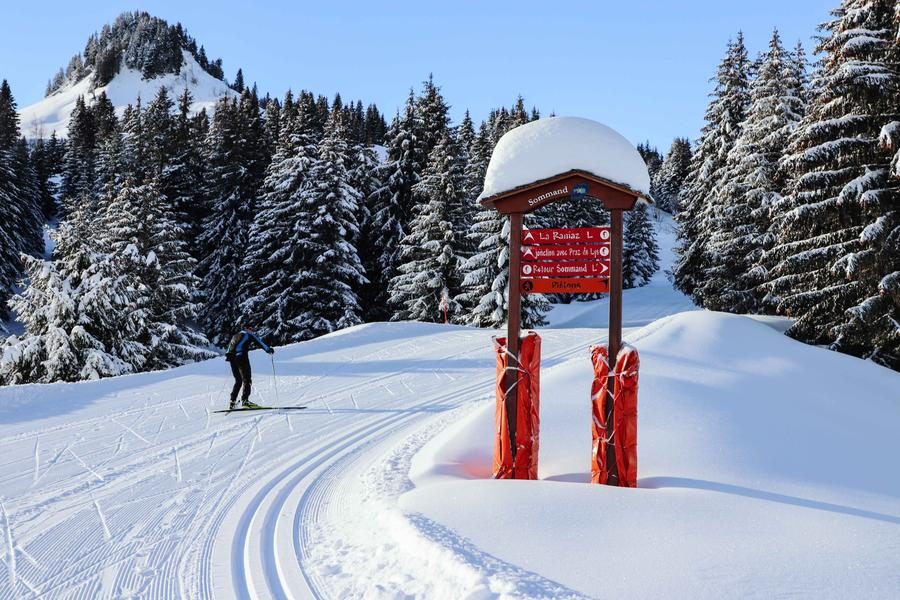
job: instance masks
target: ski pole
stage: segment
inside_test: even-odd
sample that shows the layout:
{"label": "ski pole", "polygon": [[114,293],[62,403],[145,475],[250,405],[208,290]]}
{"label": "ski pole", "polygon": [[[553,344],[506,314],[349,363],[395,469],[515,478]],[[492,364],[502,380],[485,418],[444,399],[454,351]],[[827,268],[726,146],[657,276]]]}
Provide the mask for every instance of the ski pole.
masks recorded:
{"label": "ski pole", "polygon": [[274,362],[274,356],[270,355],[272,365],[273,379],[273,386],[276,404],[279,405],[277,387],[277,381]]}

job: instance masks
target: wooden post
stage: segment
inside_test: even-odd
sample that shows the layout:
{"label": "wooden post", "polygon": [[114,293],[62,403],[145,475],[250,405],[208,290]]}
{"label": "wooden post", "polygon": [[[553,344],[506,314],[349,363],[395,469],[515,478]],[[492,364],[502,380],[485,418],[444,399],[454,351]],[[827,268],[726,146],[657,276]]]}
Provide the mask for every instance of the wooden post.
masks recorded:
{"label": "wooden post", "polygon": [[[622,306],[623,272],[623,209],[611,209],[611,216],[610,289],[609,306],[609,375],[612,376],[615,372],[616,359],[622,344]],[[607,446],[608,485],[618,486],[618,476],[614,445],[611,439]],[[609,396],[606,406],[606,414],[607,432],[614,431],[614,413],[613,400],[615,396],[615,378],[611,377],[607,387]]]}
{"label": "wooden post", "polygon": [[[516,435],[517,409],[517,386],[519,365],[518,361],[519,355],[521,320],[521,290],[520,283],[521,261],[521,242],[523,217],[522,213],[510,213],[510,237],[508,308],[507,348],[506,400],[507,423],[510,442],[511,457],[514,466],[517,452]],[[511,478],[515,478],[515,469]]]}

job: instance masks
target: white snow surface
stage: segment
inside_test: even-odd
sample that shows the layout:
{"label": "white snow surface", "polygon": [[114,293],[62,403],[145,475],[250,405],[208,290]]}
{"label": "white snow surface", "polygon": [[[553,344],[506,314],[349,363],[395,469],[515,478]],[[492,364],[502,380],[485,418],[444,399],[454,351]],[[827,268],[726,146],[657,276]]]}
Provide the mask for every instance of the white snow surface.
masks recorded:
{"label": "white snow surface", "polygon": [[191,113],[198,113],[204,108],[211,113],[217,100],[224,96],[238,97],[224,82],[213,77],[203,70],[190,53],[182,51],[185,60],[178,74],[167,74],[151,79],[144,79],[140,71],[124,67],[107,85],[91,90],[93,78],[92,74],[75,83],[64,86],[49,96],[19,111],[22,131],[27,138],[47,138],[54,132],[61,137],[67,137],[70,117],[79,96],[84,96],[86,103],[90,104],[104,91],[116,109],[117,115],[121,116],[128,104],[136,104],[138,97],[145,104],[151,102],[161,88],[166,88],[175,103],[185,89],[189,90],[193,98]]}
{"label": "white snow surface", "polygon": [[490,330],[417,323],[368,324],[276,350],[274,366],[264,353],[252,352],[256,402],[281,406],[308,405],[306,410],[219,414],[232,381],[227,365],[219,359],[167,371],[83,383],[0,387],[0,598],[565,598],[569,597],[704,598],[739,597],[896,598],[900,568],[900,483],[894,463],[900,451],[900,375],[864,361],[795,342],[776,331],[782,322],[693,310],[659,279],[625,297],[626,337],[641,357],[637,490],[589,485],[591,344],[607,339],[601,301],[557,308],[542,335],[540,481],[491,481],[495,369]]}
{"label": "white snow surface", "polygon": [[582,170],[646,195],[650,190],[650,180],[646,165],[634,146],[620,134],[608,126],[592,120],[578,117],[549,117],[530,122],[509,131],[497,142],[485,176],[484,189],[480,198],[491,197],[543,179],[549,178],[572,170]]}

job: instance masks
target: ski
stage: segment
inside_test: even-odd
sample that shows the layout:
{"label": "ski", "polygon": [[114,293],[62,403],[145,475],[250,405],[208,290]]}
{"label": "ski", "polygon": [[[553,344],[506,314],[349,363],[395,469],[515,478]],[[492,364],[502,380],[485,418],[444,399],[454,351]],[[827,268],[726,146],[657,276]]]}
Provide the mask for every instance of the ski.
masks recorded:
{"label": "ski", "polygon": [[299,410],[307,408],[306,406],[298,406],[276,407],[270,407],[261,406],[253,408],[244,408],[226,409],[211,411],[217,413],[247,412],[251,411],[272,410]]}

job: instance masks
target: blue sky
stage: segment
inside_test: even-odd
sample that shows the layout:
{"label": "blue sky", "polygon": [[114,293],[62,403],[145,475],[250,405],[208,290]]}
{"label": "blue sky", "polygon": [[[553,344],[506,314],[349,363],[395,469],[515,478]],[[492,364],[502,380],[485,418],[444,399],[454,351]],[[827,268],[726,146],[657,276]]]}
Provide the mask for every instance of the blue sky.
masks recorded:
{"label": "blue sky", "polygon": [[495,1],[412,2],[404,1],[268,1],[146,0],[138,6],[103,0],[56,2],[5,2],[0,14],[0,78],[8,78],[20,107],[41,98],[47,79],[77,51],[82,49],[88,36],[124,10],[143,9],[172,22],[181,21],[212,57],[222,57],[228,79],[242,66],[247,82],[256,81],[261,91],[281,96],[289,87],[377,103],[389,116],[402,104],[411,85],[417,87],[431,72],[444,92],[456,121],[468,107],[479,120],[493,107],[511,104],[519,93],[543,112],[594,118],[616,128],[634,142],[648,139],[665,151],[674,135],[696,136],[700,128],[713,73],[729,38],[743,29],[752,54],[764,48],[775,25],[789,46],[801,39],[810,51],[817,26],[839,0],[654,0],[603,0],[567,2]]}

